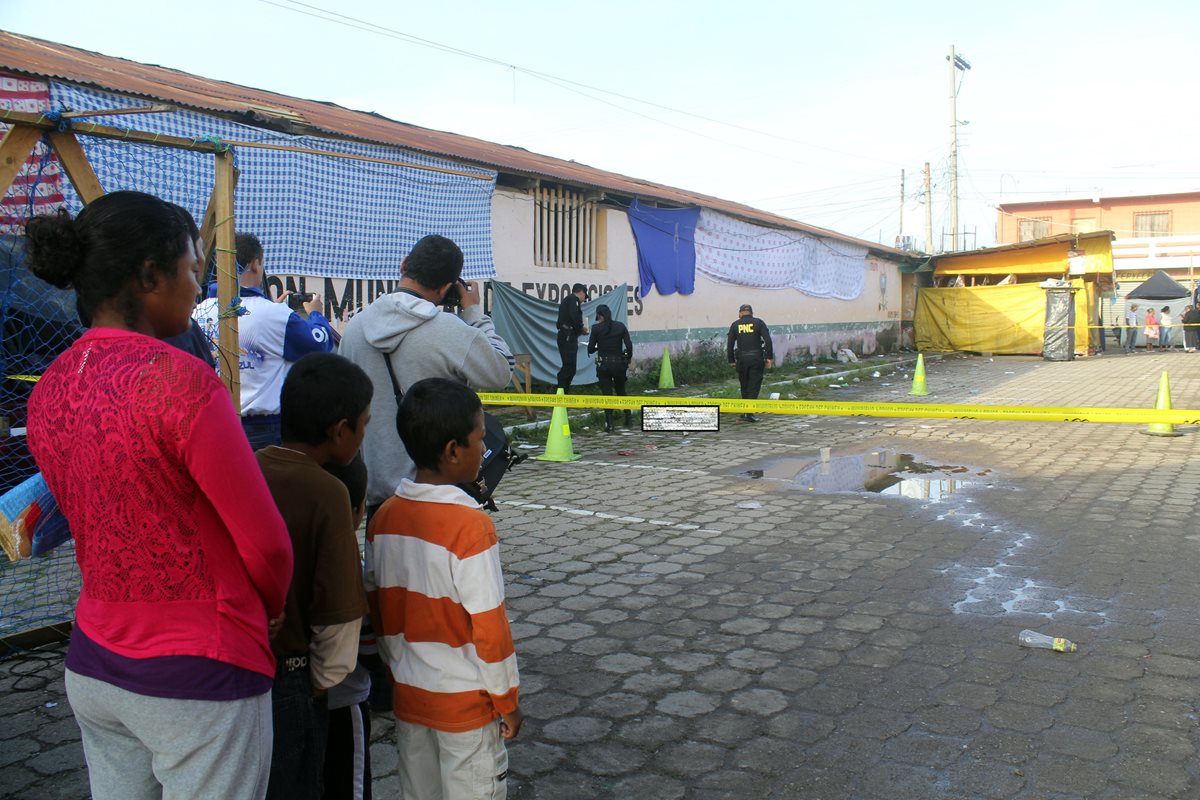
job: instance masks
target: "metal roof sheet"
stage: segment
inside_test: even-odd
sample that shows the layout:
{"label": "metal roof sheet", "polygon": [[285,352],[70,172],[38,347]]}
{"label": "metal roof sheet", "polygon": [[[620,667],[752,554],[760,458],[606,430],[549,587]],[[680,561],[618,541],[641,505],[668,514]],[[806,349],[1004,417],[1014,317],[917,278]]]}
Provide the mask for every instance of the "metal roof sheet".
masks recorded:
{"label": "metal roof sheet", "polygon": [[1110,230],[1059,234],[1047,237],[965,251],[947,252],[931,256],[931,260],[935,263],[943,260],[978,255],[1023,250],[1057,244],[1072,243],[1081,240],[1099,239],[1103,238],[1111,242],[1115,238],[1115,234]]}
{"label": "metal roof sheet", "polygon": [[0,30],[0,69],[70,82],[233,117],[252,124],[267,125],[296,133],[307,129],[327,135],[342,136],[464,160],[511,174],[540,178],[681,206],[701,206],[762,224],[859,244],[878,254],[912,260],[911,253],[811,225],[737,203],[495,143],[395,121],[378,114],[351,110],[332,103],[297,98],[189,74],[178,70],[128,60]]}

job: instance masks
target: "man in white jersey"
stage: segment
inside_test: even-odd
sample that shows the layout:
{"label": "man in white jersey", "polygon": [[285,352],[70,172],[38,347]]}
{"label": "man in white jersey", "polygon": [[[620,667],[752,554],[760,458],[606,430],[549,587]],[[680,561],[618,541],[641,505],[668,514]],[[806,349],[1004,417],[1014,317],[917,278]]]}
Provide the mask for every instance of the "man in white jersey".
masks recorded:
{"label": "man in white jersey", "polygon": [[[292,364],[308,353],[333,351],[334,335],[329,322],[319,311],[323,303],[321,296],[315,293],[302,307],[307,316],[293,311],[286,302],[287,291],[276,301],[270,300],[262,289],[264,276],[264,250],[258,238],[252,234],[238,233],[236,239],[241,304],[245,311],[238,319],[240,384],[242,425],[254,450],[280,442],[279,416],[281,387]],[[222,313],[213,286],[209,298],[198,305],[193,315],[213,337]]]}

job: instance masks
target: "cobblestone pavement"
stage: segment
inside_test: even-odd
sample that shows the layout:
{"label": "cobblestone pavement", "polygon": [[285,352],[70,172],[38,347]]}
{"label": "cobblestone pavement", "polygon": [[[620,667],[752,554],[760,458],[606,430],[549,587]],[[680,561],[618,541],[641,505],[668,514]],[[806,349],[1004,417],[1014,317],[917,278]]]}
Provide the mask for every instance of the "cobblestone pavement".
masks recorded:
{"label": "cobblestone pavement", "polygon": [[[726,417],[720,434],[603,436],[576,429],[573,444],[584,460],[569,464],[525,462],[501,484],[500,530],[527,722],[511,752],[510,797],[520,800],[611,798],[1200,798],[1197,749],[1200,694],[1200,531],[1194,523],[1200,478],[1194,429],[1175,439],[1144,436],[1142,426],[773,416],[754,426]],[[1025,358],[952,358],[928,365],[929,402],[1152,406],[1161,369],[1170,369],[1175,407],[1200,408],[1200,357],[1175,353],[1049,363]],[[61,679],[61,647],[0,664],[0,795],[25,798],[86,797],[86,773]],[[930,464],[967,466],[953,492],[940,499],[808,491],[784,478],[817,457],[823,446],[835,457],[893,451]],[[378,799],[399,796],[390,731],[378,720],[373,756]],[[909,400],[903,375],[827,392],[842,399]],[[1016,633],[1027,626],[1077,641],[1075,655],[1019,648]]]}

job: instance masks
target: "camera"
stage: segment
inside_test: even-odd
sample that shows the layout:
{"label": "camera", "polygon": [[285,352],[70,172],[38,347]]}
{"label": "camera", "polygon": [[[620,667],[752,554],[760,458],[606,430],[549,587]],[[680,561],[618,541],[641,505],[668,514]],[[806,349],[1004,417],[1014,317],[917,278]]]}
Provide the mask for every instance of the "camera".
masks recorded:
{"label": "camera", "polygon": [[287,302],[290,308],[294,310],[300,310],[305,303],[311,302],[315,298],[315,294],[310,292],[306,293],[302,292],[292,292],[288,297]]}
{"label": "camera", "polygon": [[469,287],[463,280],[459,279],[456,283],[452,284],[443,297],[441,304],[446,309],[459,308],[462,304],[462,291],[469,291]]}

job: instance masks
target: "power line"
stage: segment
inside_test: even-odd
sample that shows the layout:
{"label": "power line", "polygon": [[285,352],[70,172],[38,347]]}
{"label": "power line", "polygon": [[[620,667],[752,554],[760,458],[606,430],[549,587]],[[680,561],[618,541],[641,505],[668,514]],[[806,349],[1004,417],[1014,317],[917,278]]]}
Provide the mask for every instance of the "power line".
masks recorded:
{"label": "power line", "polygon": [[[270,0],[259,0],[265,4],[358,30],[384,36],[509,69],[546,81],[565,89],[564,84],[609,95],[633,102],[788,143],[899,167],[895,162],[868,155],[803,141],[681,109],[524,67],[484,55],[396,30],[389,27],[295,0],[287,0],[288,5]],[[669,124],[651,117],[646,118],[664,124]],[[584,94],[591,99],[602,102],[597,98]]]}
{"label": "power line", "polygon": [[825,187],[780,195],[752,199],[747,202],[754,203],[763,202],[771,200],[785,200],[804,196],[820,194],[827,192],[837,192],[849,188],[894,182],[894,177],[880,177],[873,179]]}
{"label": "power line", "polygon": [[822,216],[834,213],[843,213],[849,211],[877,206],[886,203],[894,203],[897,198],[893,195],[879,197],[854,199],[839,202],[768,209],[778,213],[784,211],[805,213],[806,216]]}
{"label": "power line", "polygon": [[561,83],[556,80],[531,73],[531,77],[562,89],[625,112],[680,131],[727,146],[775,159],[807,167],[815,166],[814,164],[797,160],[712,136],[671,122],[666,121],[604,99],[590,95],[586,92]]}

